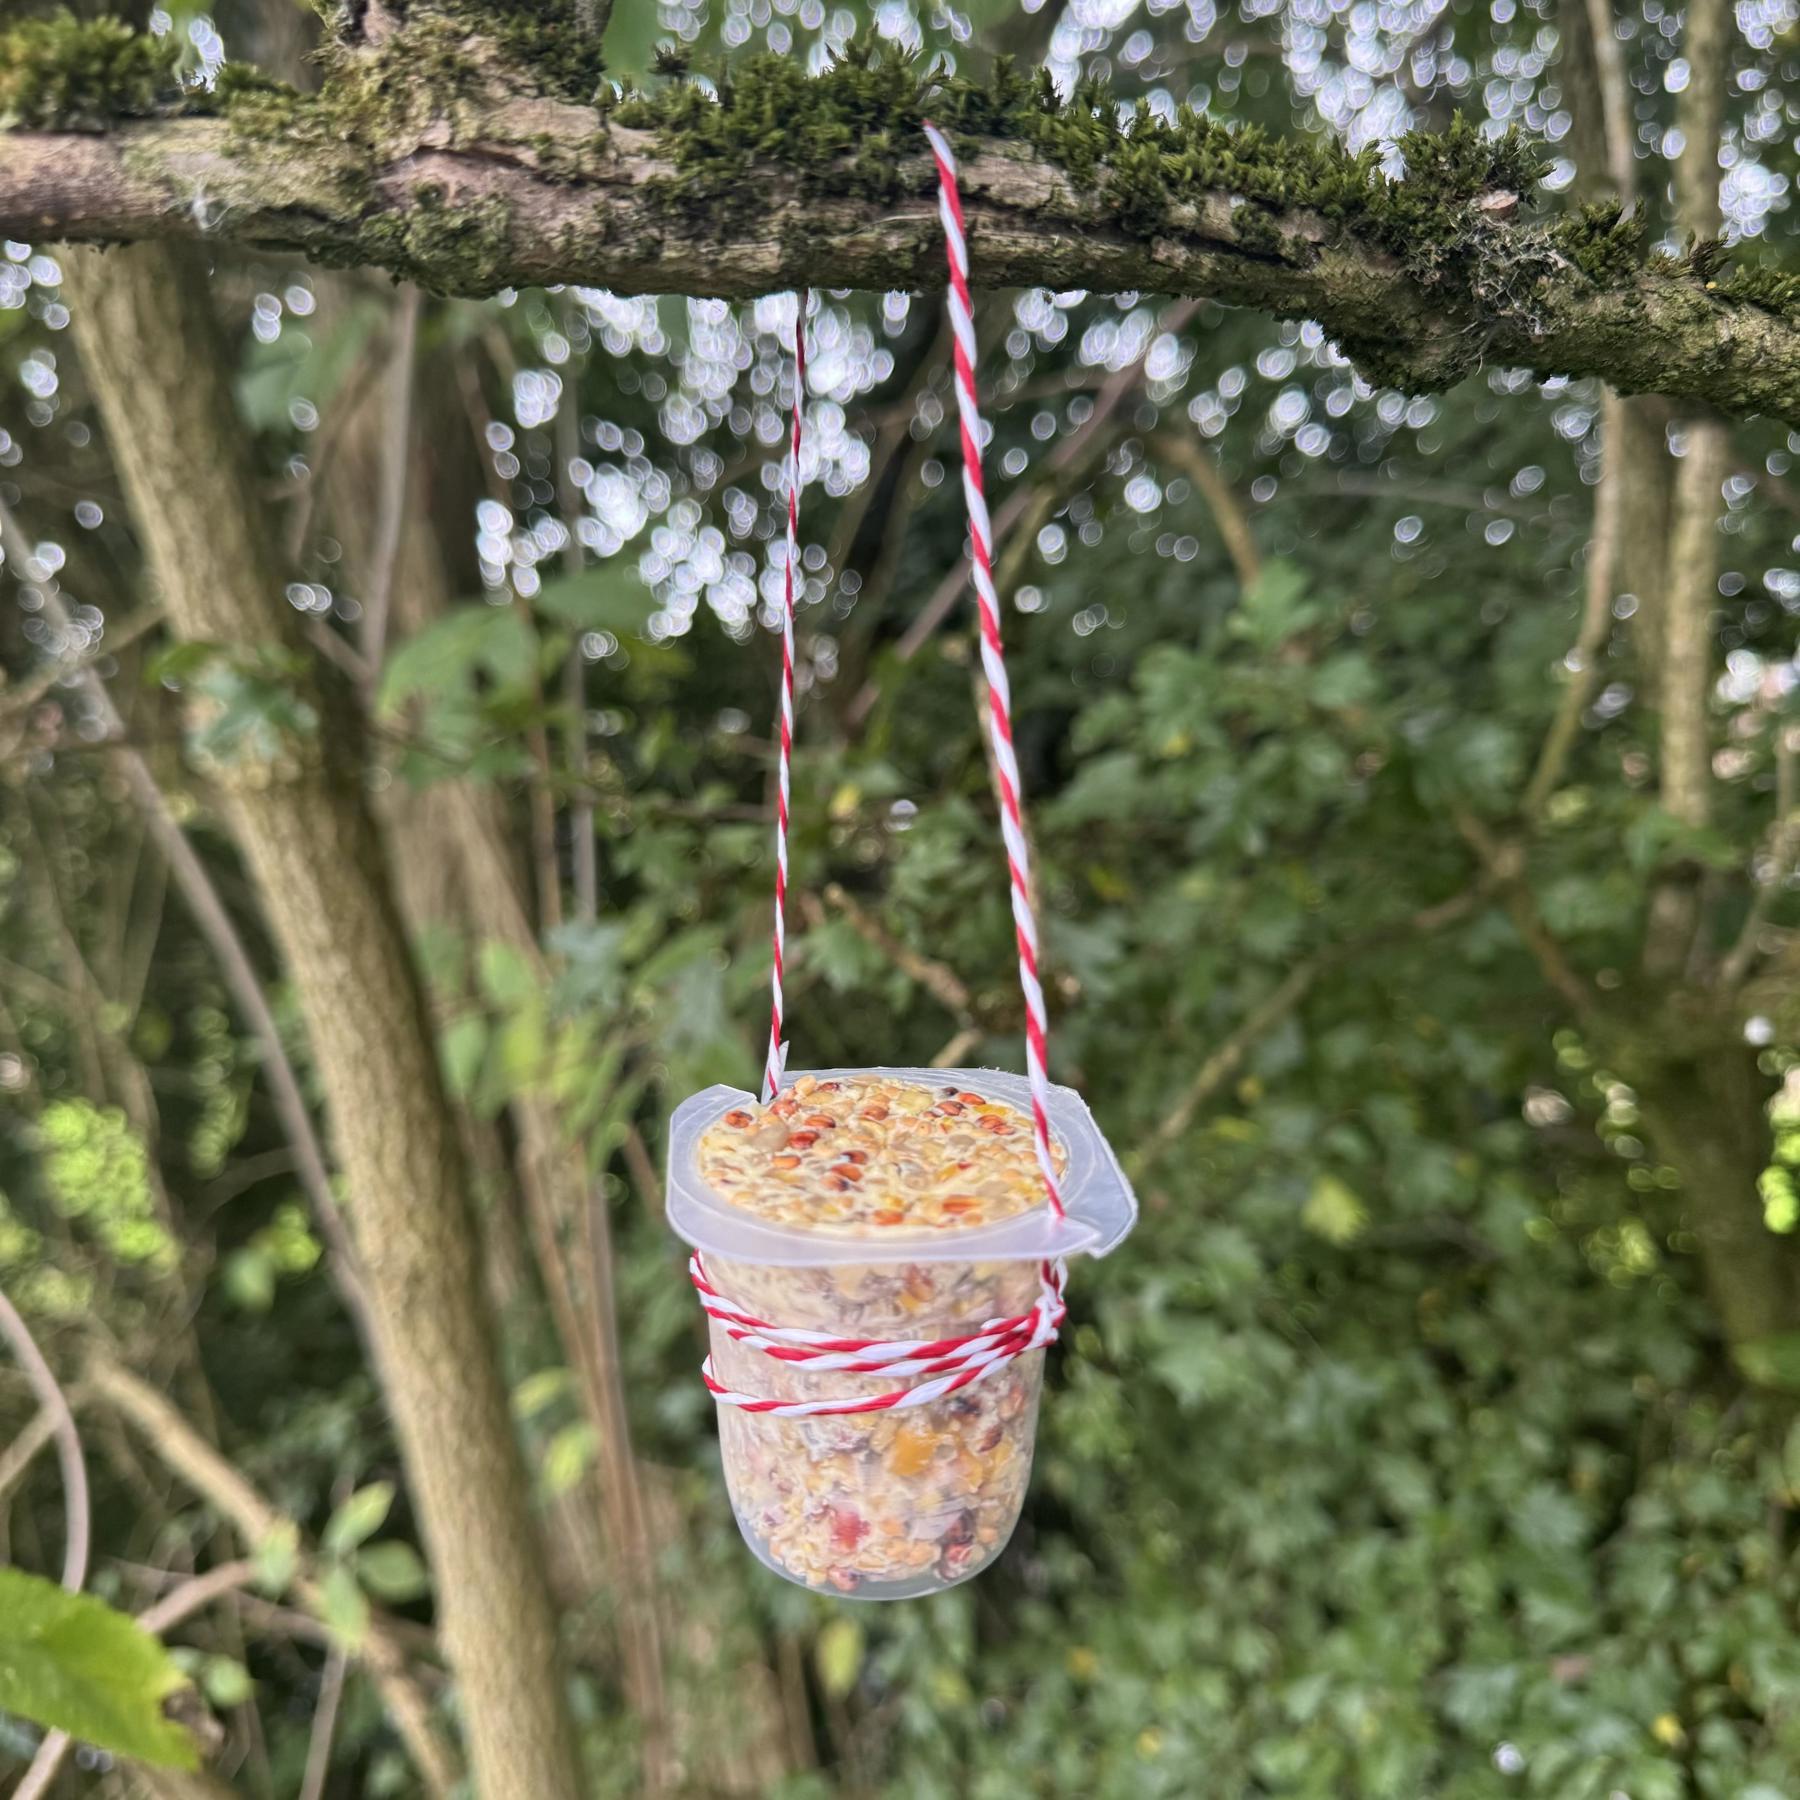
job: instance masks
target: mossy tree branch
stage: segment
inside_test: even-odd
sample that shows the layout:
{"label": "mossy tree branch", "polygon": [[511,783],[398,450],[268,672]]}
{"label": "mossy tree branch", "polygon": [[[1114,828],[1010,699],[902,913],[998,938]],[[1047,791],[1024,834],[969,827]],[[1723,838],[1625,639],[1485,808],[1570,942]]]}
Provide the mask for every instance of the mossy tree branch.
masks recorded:
{"label": "mossy tree branch", "polygon": [[721,78],[717,101],[682,82],[596,109],[593,64],[485,30],[453,0],[420,1],[401,20],[372,4],[329,55],[323,92],[308,98],[239,73],[216,96],[145,98],[154,83],[110,42],[106,66],[132,69],[115,109],[76,79],[32,80],[44,52],[0,37],[0,112],[19,121],[0,156],[0,229],[13,238],[104,243],[183,236],[300,253],[326,264],[378,267],[437,291],[476,296],[507,286],[577,282],[626,291],[746,296],[792,285],[925,289],[942,282],[941,243],[919,120],[930,111],[959,137],[975,278],[984,283],[1196,295],[1323,324],[1372,379],[1409,388],[1440,388],[1485,363],[1608,380],[1615,388],[1800,421],[1800,282],[1649,254],[1640,227],[1601,207],[1550,221],[1527,218],[1534,156],[1517,140],[1486,143],[1471,126],[1406,139],[1404,181],[1333,147],[1233,132],[1191,115],[1120,126],[1110,99],[1096,89],[1065,103],[1006,71],[985,88],[863,53],[817,79],[778,59],[754,59]]}

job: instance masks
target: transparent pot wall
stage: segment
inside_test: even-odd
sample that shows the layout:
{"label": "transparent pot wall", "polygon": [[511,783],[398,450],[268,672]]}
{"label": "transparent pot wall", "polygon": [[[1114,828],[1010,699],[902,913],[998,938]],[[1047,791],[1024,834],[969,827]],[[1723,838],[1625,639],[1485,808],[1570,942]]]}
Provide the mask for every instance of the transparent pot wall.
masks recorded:
{"label": "transparent pot wall", "polygon": [[[830,1593],[898,1599],[928,1594],[973,1576],[1004,1549],[1019,1516],[1031,1466],[1045,1352],[1034,1350],[953,1394],[916,1407],[835,1416],[783,1417],[722,1405],[718,1410],[723,1461],[733,1510],[746,1541],[765,1563],[791,1580]],[[1024,1314],[1039,1295],[1037,1262],[898,1262],[781,1266],[714,1256],[707,1267],[718,1287],[752,1314],[791,1327],[864,1338],[927,1340],[973,1332],[991,1319]],[[784,1400],[839,1398],[916,1385],[928,1376],[890,1380],[864,1373],[814,1373],[739,1344],[715,1320],[710,1327],[714,1370],[725,1387]]]}

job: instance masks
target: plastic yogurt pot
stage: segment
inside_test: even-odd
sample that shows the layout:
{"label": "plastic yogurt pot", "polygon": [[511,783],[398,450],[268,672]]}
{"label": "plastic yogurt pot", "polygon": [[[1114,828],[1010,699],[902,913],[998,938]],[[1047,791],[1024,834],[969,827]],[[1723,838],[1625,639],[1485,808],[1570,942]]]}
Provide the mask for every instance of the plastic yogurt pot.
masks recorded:
{"label": "plastic yogurt pot", "polygon": [[[714,1086],[683,1103],[671,1122],[667,1215],[674,1230],[700,1253],[707,1281],[734,1309],[781,1327],[841,1338],[926,1342],[979,1332],[988,1322],[1025,1315],[1039,1301],[1046,1265],[1073,1254],[1103,1255],[1124,1237],[1137,1217],[1134,1195],[1078,1094],[1052,1088],[1048,1111],[1065,1217],[1049,1211],[1034,1151],[1028,1082],[996,1071],[874,1068],[792,1073],[769,1108],[741,1090]],[[794,1416],[719,1404],[721,1453],[733,1514],[750,1549],[777,1574],[820,1592],[874,1599],[924,1596],[974,1576],[1003,1550],[1020,1515],[1032,1460],[1045,1351],[1031,1348],[957,1390],[915,1406]],[[733,1393],[785,1402],[848,1399],[912,1389],[931,1377],[805,1367],[738,1340],[717,1317],[709,1319],[713,1377]]]}

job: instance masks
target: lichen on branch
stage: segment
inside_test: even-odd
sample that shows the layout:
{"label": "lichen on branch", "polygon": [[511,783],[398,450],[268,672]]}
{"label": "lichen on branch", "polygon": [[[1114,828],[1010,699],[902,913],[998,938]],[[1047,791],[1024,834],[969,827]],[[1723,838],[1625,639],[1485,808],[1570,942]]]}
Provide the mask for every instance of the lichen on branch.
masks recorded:
{"label": "lichen on branch", "polygon": [[[580,0],[414,0],[402,11],[374,1],[342,11],[320,94],[304,96],[230,67],[213,94],[145,90],[147,45],[114,26],[55,25],[55,47],[15,31],[0,37],[0,84],[32,97],[0,161],[0,227],[15,237],[116,241],[193,233],[383,270],[448,293],[570,281],[616,289],[745,296],[793,285],[923,288],[943,279],[931,170],[919,128],[928,115],[952,133],[960,154],[974,278],[987,284],[1189,293],[1321,323],[1374,381],[1411,389],[1442,387],[1489,361],[1800,421],[1800,282],[1775,270],[1728,267],[1710,244],[1681,259],[1655,255],[1636,223],[1600,209],[1534,217],[1539,152],[1515,133],[1491,138],[1467,121],[1400,140],[1403,176],[1331,142],[1228,127],[1195,112],[1121,114],[1105,87],[1090,83],[1068,98],[1005,63],[979,82],[861,43],[816,77],[790,58],[754,57],[719,70],[707,87],[676,69],[647,93],[615,91],[580,23]],[[105,129],[105,83],[49,80],[39,62],[122,72]],[[94,59],[73,52],[92,31]]]}

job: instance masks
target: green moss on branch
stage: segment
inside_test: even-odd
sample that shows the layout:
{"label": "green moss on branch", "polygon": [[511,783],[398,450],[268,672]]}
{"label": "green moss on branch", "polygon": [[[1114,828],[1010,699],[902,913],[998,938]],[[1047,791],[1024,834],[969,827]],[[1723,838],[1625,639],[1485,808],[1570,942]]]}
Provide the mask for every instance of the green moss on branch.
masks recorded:
{"label": "green moss on branch", "polygon": [[0,127],[34,130],[103,130],[118,120],[146,116],[182,98],[176,65],[180,47],[172,36],[143,35],[117,19],[79,20],[66,11],[41,19],[25,21],[0,34]]}

